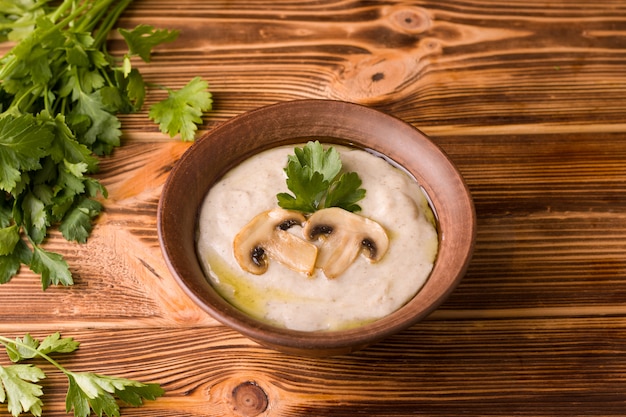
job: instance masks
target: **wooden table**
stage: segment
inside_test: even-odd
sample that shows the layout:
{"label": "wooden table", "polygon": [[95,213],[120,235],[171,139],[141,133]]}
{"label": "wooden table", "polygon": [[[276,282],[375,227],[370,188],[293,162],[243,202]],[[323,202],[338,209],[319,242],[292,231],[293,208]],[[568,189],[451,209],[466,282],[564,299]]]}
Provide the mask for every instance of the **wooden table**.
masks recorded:
{"label": "wooden table", "polygon": [[[138,409],[122,408],[122,416],[461,416],[626,415],[626,4],[622,0],[570,1],[440,0],[411,1],[171,0],[136,0],[118,23],[127,28],[143,23],[182,31],[177,42],[162,46],[142,71],[148,80],[178,89],[196,75],[208,80],[216,103],[201,130],[206,131],[239,114],[272,103],[305,98],[332,99],[362,103],[394,115],[420,128],[447,152],[466,179],[475,200],[478,222],[476,250],[467,274],[448,301],[423,322],[402,333],[352,355],[322,359],[292,357],[261,347],[213,320],[193,304],[175,284],[162,259],[156,232],[156,205],[169,170],[189,145],[162,135],[143,112],[123,118],[124,145],[102,161],[99,177],[110,191],[104,210],[87,245],[68,243],[55,232],[45,246],[66,256],[77,283],[72,287],[53,287],[42,293],[38,277],[25,270],[0,289],[0,334],[15,337],[28,332],[39,338],[57,330],[81,342],[81,349],[63,360],[67,367],[161,383],[167,395]],[[44,383],[44,416],[64,416],[65,378],[51,373]],[[255,409],[251,397],[234,395],[240,385],[266,394],[269,403],[265,411]],[[121,53],[121,40],[115,37],[110,48]],[[0,417],[9,416],[4,405],[0,405]],[[155,93],[147,104],[163,98]]]}

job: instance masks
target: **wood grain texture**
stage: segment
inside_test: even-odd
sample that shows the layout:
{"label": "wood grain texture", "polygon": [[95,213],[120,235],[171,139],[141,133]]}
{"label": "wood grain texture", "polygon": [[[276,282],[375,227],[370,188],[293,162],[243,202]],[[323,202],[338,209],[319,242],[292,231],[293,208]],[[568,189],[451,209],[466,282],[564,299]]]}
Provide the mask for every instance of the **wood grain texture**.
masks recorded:
{"label": "wood grain texture", "polygon": [[[156,382],[166,388],[166,396],[141,408],[123,408],[122,415],[177,417],[254,415],[233,392],[240,385],[258,387],[267,397],[267,406],[258,416],[462,416],[623,416],[626,412],[626,6],[622,0],[513,2],[501,0],[386,1],[199,0],[136,0],[122,17],[120,25],[127,28],[143,23],[182,31],[178,41],[160,47],[149,65],[138,63],[148,81],[177,88],[196,75],[209,81],[216,105],[201,128],[202,133],[239,114],[267,104],[302,98],[338,99],[365,104],[402,118],[424,131],[447,152],[463,174],[474,197],[478,219],[477,249],[466,276],[447,302],[423,323],[354,355],[324,359],[303,359],[280,354],[259,346],[209,318],[185,296],[173,280],[161,256],[156,231],[156,210],[160,191],[170,169],[189,145],[164,136],[147,118],[147,110],[123,117],[124,146],[102,161],[98,177],[110,191],[104,210],[87,245],[70,244],[54,233],[46,246],[65,255],[73,270],[76,286],[41,291],[38,278],[26,270],[0,289],[0,334],[14,337],[29,332],[38,337],[57,330],[82,342],[76,354],[61,359],[68,367]],[[44,381],[44,416],[64,416],[64,380],[47,367],[50,378]],[[123,53],[122,39],[113,33],[109,46],[114,53]],[[148,96],[147,105],[163,97],[160,92]],[[0,403],[0,417],[10,416]]]}

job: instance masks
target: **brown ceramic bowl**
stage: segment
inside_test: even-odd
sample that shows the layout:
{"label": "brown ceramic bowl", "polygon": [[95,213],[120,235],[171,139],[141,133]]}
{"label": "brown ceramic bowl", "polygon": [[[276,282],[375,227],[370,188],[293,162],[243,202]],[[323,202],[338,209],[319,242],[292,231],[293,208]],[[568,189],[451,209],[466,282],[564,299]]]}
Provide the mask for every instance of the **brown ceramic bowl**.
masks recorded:
{"label": "brown ceramic bowl", "polygon": [[[475,215],[472,199],[464,181],[453,164],[440,148],[414,127],[394,117],[363,106],[343,102],[322,100],[303,100],[282,103],[258,109],[231,119],[208,133],[189,148],[172,170],[164,187],[158,208],[158,234],[164,257],[174,277],[190,297],[211,316],[260,344],[285,352],[310,356],[325,356],[349,353],[362,348],[413,325],[437,308],[453,290],[464,274],[472,254],[475,237]],[[212,185],[229,170],[244,160],[264,150],[282,145],[303,143],[312,137],[324,138],[322,142],[350,145],[379,152],[402,166],[416,178],[428,196],[438,220],[440,246],[433,270],[423,287],[408,303],[392,314],[363,326],[347,330],[307,332],[274,327],[249,317],[224,300],[209,283],[196,256],[195,240],[199,208]]]}

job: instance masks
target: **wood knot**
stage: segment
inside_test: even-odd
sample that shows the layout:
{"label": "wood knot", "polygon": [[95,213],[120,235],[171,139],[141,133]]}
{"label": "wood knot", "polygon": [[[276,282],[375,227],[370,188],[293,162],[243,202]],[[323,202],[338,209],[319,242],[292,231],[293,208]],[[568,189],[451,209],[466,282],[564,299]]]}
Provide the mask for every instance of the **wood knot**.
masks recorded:
{"label": "wood knot", "polygon": [[414,56],[409,53],[403,53],[399,51],[391,51],[389,52],[380,52],[373,56],[354,56],[350,66],[346,68],[333,86],[334,92],[340,99],[371,105],[399,99],[399,96],[407,92],[409,86],[417,80],[420,67],[419,56]]}
{"label": "wood knot", "polygon": [[404,32],[413,34],[425,32],[431,27],[431,20],[427,11],[421,8],[415,7],[399,7],[393,9],[389,15],[389,19],[394,26]]}
{"label": "wood knot", "polygon": [[264,390],[251,380],[240,384],[235,387],[232,392],[232,403],[234,411],[245,417],[253,417],[258,415],[266,410],[268,406],[268,397]]}

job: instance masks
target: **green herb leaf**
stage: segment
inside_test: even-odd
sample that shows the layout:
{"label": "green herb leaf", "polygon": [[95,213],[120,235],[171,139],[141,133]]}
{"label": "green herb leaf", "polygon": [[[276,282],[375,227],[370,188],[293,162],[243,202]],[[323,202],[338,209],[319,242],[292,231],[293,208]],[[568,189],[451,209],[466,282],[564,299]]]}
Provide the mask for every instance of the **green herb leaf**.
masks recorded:
{"label": "green herb leaf", "polygon": [[325,150],[319,141],[310,141],[302,148],[294,148],[294,155],[288,157],[290,161],[297,161],[301,169],[309,169],[313,172],[321,173],[324,181],[330,182],[334,180],[341,170],[342,164],[339,153],[335,148],[331,147]]}
{"label": "green herb leaf", "polygon": [[39,345],[39,341],[33,338],[30,334],[26,334],[23,338],[16,338],[15,343],[6,344],[6,350],[9,357],[12,362],[18,362],[24,359],[29,359],[35,357],[37,354],[37,349]]}
{"label": "green herb leaf", "polygon": [[329,186],[329,182],[325,180],[323,175],[319,172],[314,171],[308,167],[302,167],[296,160],[289,161],[285,170],[287,174],[287,185],[294,195],[286,193],[279,193],[277,196],[279,206],[285,209],[294,210],[311,213],[319,209],[323,198]]}
{"label": "green herb leaf", "polygon": [[34,272],[41,275],[42,286],[43,290],[47,289],[50,285],[72,285],[73,281],[72,276],[67,263],[60,254],[49,252],[40,247],[35,244],[32,259],[30,265],[30,269]]}
{"label": "green herb leaf", "polygon": [[8,255],[12,253],[17,243],[20,239],[19,231],[19,227],[14,223],[13,225],[0,229],[0,256]]}
{"label": "green herb leaf", "polygon": [[360,211],[361,207],[356,203],[365,197],[365,190],[360,187],[362,183],[357,173],[341,173],[342,165],[339,153],[335,148],[331,147],[325,150],[319,141],[310,141],[302,148],[294,148],[294,155],[290,155],[285,170],[287,177],[286,183],[288,188],[293,194],[285,193],[277,194],[278,205],[284,209],[300,211],[307,213],[311,213],[324,208],[339,207],[352,212]]}
{"label": "green herb leaf", "polygon": [[211,95],[208,90],[208,83],[200,78],[195,76],[188,84],[178,91],[169,90],[168,98],[152,106],[149,112],[149,117],[157,123],[158,123],[161,131],[173,137],[180,133],[182,141],[189,141],[193,140],[197,128],[196,124],[202,123],[202,113],[211,109],[212,105]]}
{"label": "green herb leaf", "polygon": [[80,417],[88,417],[91,408],[97,416],[105,414],[111,417],[120,415],[119,407],[115,400],[116,396],[134,407],[142,405],[144,399],[154,400],[165,393],[158,384],[147,384],[123,378],[111,377],[88,372],[75,373],[68,372],[69,387],[66,398],[66,412],[74,411],[74,415]]}
{"label": "green herb leaf", "polygon": [[40,159],[47,154],[47,149],[53,140],[53,136],[50,130],[37,124],[34,117],[30,115],[26,115],[15,117],[10,115],[0,118],[0,189],[9,192],[14,192],[17,185],[21,180],[22,172],[40,169]]}
{"label": "green herb leaf", "polygon": [[7,255],[0,255],[0,285],[9,282],[19,271],[21,264],[29,264],[32,255],[28,247],[23,240],[19,240],[16,245],[12,253]]}
{"label": "green herb leaf", "polygon": [[94,200],[86,198],[83,198],[65,217],[62,223],[60,224],[59,229],[65,238],[70,241],[76,241],[80,243],[85,243],[92,230],[92,219],[98,216],[103,206],[98,202]]}
{"label": "green herb leaf", "polygon": [[138,56],[145,62],[150,62],[152,49],[156,46],[165,42],[171,42],[177,39],[179,32],[174,30],[173,31],[157,29],[150,25],[140,25],[130,31],[122,28],[117,29],[124,38],[129,48],[129,54]]}
{"label": "green herb leaf", "polygon": [[70,337],[62,338],[60,332],[57,332],[47,336],[41,343],[38,348],[38,352],[45,354],[56,353],[70,353],[76,350],[79,346],[79,342]]}
{"label": "green herb leaf", "polygon": [[0,255],[0,285],[8,282],[16,275],[20,268],[21,263],[18,257],[13,254],[6,255]]}
{"label": "green herb leaf", "polygon": [[120,144],[121,131],[120,130],[121,124],[119,120],[115,115],[108,111],[102,100],[100,90],[89,94],[80,92],[75,106],[72,111],[68,116],[68,121],[73,128],[81,134],[81,142],[86,145],[91,147],[96,154],[103,155],[110,153],[112,149]]}
{"label": "green herb leaf", "polygon": [[86,163],[88,168],[87,172],[92,173],[97,171],[98,165],[98,160],[87,146],[78,142],[74,134],[67,124],[64,114],[57,114],[54,118],[45,110],[37,115],[37,120],[48,126],[55,133],[49,151],[52,158],[55,163],[59,164],[65,161],[72,163]]}
{"label": "green herb leaf", "polygon": [[144,102],[146,94],[146,87],[144,82],[143,77],[139,71],[135,69],[131,69],[123,81],[122,80],[118,81],[121,86],[126,90],[128,97],[134,105],[134,109],[139,110],[142,106]]}
{"label": "green herb leaf", "polygon": [[0,199],[0,227],[4,228],[9,226],[13,223],[12,212],[12,205],[8,204],[6,199]]}
{"label": "green herb leaf", "polygon": [[353,172],[349,172],[347,173],[343,173],[336,181],[332,183],[328,191],[325,202],[325,207],[341,207],[352,212],[357,212],[361,210],[361,207],[355,203],[365,198],[365,190],[360,187],[362,182],[357,173]]}
{"label": "green herb leaf", "polygon": [[42,355],[47,355],[53,353],[70,353],[78,349],[79,343],[70,338],[61,338],[59,331],[46,337],[41,342],[27,333],[23,338],[16,338],[14,342],[8,343],[4,343],[8,355],[11,361],[16,363],[27,359],[31,359]]}
{"label": "green herb leaf", "polygon": [[42,387],[34,383],[46,378],[44,372],[39,368],[29,365],[12,365],[6,367],[0,366],[0,403],[7,401],[8,411],[15,417],[24,412],[29,412],[36,416],[41,416],[43,403],[40,398],[43,394]]}
{"label": "green herb leaf", "polygon": [[24,215],[24,225],[30,238],[37,244],[41,243],[45,237],[47,229],[48,223],[47,213],[46,212],[44,203],[32,193],[28,193],[25,197],[21,205]]}

